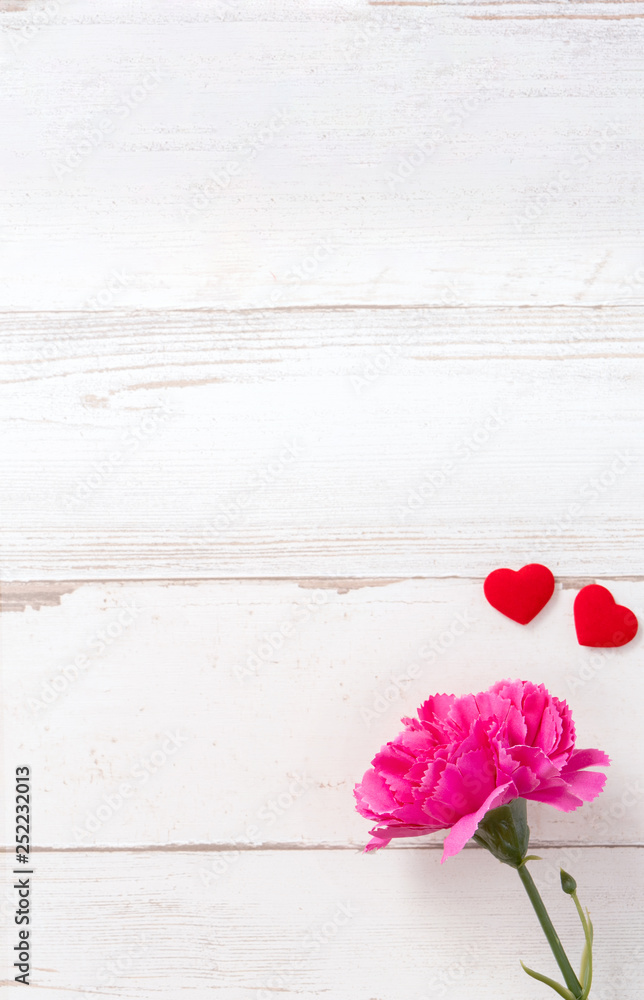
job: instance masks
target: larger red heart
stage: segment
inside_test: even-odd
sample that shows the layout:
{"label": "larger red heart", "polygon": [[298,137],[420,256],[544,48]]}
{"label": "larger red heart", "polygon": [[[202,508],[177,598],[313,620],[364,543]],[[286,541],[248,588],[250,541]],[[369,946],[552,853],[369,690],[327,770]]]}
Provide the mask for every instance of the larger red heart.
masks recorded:
{"label": "larger red heart", "polygon": [[638,622],[636,616],[629,608],[617,604],[609,590],[601,585],[587,585],[578,593],[574,603],[574,614],[575,626],[579,643],[584,646],[608,648],[620,647],[631,641],[638,631]]}
{"label": "larger red heart", "polygon": [[489,603],[504,615],[521,624],[528,624],[546,605],[554,593],[555,581],[552,572],[545,566],[538,564],[530,564],[517,571],[506,568],[500,568],[489,574],[484,583],[484,593]]}

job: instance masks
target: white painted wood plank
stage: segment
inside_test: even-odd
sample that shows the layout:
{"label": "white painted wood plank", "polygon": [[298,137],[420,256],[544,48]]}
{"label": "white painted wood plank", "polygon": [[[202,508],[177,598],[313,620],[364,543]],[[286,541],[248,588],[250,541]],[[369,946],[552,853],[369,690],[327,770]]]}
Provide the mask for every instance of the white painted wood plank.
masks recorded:
{"label": "white painted wood plank", "polygon": [[560,575],[641,575],[643,475],[641,419],[644,390],[640,309],[609,310],[515,310],[337,311],[223,316],[195,313],[124,320],[70,318],[68,340],[59,340],[68,320],[37,317],[6,318],[4,340],[7,350],[0,414],[2,428],[4,515],[0,529],[4,579],[277,576],[483,576],[500,560],[519,565],[544,555]]}
{"label": "white painted wood plank", "polygon": [[[347,852],[255,852],[239,854],[179,853],[39,854],[34,879],[33,982],[43,1000],[58,1000],[62,991],[75,996],[116,995],[141,1000],[189,995],[200,1000],[216,995],[224,1000],[266,1000],[271,996],[360,1000],[449,997],[455,1000],[516,1000],[543,1000],[545,987],[528,979],[520,968],[519,959],[558,978],[558,972],[516,874],[480,850],[470,850],[441,868],[438,852],[389,851],[374,859]],[[557,885],[559,864],[566,864],[578,879],[581,901],[590,908],[595,927],[594,991],[598,1000],[640,1000],[643,923],[641,850],[586,850],[576,852],[549,850],[532,867],[554,921],[576,967],[583,946],[574,906]],[[23,986],[4,986],[8,1000],[19,1000]],[[8,966],[6,946],[1,959]]]}
{"label": "white painted wood plank", "polygon": [[[485,602],[480,581],[341,581],[99,584],[2,587],[7,610],[2,614],[5,780],[25,761],[33,767],[37,811],[34,835],[39,846],[261,843],[364,846],[370,824],[355,813],[352,790],[380,746],[399,731],[399,721],[435,691],[476,692],[502,678],[519,676],[546,684],[553,693],[568,700],[577,723],[578,745],[603,748],[613,760],[605,793],[577,814],[564,814],[544,805],[531,805],[531,825],[539,842],[641,844],[644,815],[640,705],[642,696],[641,637],[619,651],[598,651],[577,646],[571,610],[577,588],[558,589],[548,608],[526,629],[502,617]],[[629,605],[644,622],[644,582],[605,581],[619,602]]]}
{"label": "white painted wood plank", "polygon": [[[293,7],[288,0],[247,0],[243,4],[238,0],[194,0],[189,6],[178,0],[170,0],[161,7],[152,0],[116,0],[104,9],[93,9],[81,0],[60,0],[56,10],[48,0],[1,0],[0,8],[7,30],[19,31],[27,25],[39,26],[43,33],[47,27],[73,25],[214,25],[223,23],[280,23],[292,24],[309,23],[348,24],[374,39],[376,25],[404,27],[408,25],[427,30],[431,13],[441,18],[449,14],[466,16],[474,12],[467,10],[467,0],[436,0],[430,13],[421,9],[429,5],[426,0],[314,0],[305,6]],[[581,3],[565,4],[556,0],[525,0],[524,9],[540,11],[545,20],[549,12],[567,8],[572,15],[581,11]],[[612,0],[587,0],[584,6],[597,18],[602,13],[608,17]],[[516,15],[520,0],[503,0],[501,13]],[[627,12],[639,8],[635,0],[620,0],[620,10]],[[481,0],[479,8],[491,14],[494,3]],[[6,51],[8,57],[21,49],[7,44]],[[390,7],[395,9],[383,10],[378,8]]]}
{"label": "white painted wood plank", "polygon": [[644,282],[644,267],[625,278],[612,304],[601,307],[467,307],[456,304],[427,308],[368,307],[284,308],[230,311],[210,310],[56,312],[52,311],[0,314],[0,377],[2,386],[36,384],[35,388],[79,388],[93,376],[101,376],[105,393],[126,392],[155,381],[160,388],[175,382],[239,382],[302,376],[343,374],[366,380],[387,373],[428,374],[437,361],[510,360],[569,361],[587,359],[641,358],[644,353],[643,308],[627,302]]}
{"label": "white painted wood plank", "polygon": [[446,303],[458,296],[464,303],[605,303],[641,264],[642,3],[506,4],[384,8],[361,3],[276,4],[204,3],[114,3],[102,12],[89,0],[50,5],[5,3],[0,14],[4,51],[0,112],[3,121],[1,210],[4,232],[0,309],[156,307]]}

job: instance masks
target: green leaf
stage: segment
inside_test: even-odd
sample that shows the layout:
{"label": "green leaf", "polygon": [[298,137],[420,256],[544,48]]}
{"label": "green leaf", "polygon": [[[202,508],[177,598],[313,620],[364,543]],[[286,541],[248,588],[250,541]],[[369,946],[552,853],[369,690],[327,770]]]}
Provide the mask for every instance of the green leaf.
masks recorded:
{"label": "green leaf", "polygon": [[586,990],[588,983],[589,974],[591,974],[591,964],[587,942],[583,948],[580,972],[580,981],[584,992],[583,995],[587,996]]}
{"label": "green leaf", "polygon": [[529,968],[522,962],[520,963],[527,974],[533,978],[549,986],[565,1000],[577,1000],[572,992],[555,981],[544,975],[540,974]]}
{"label": "green leaf", "polygon": [[584,922],[584,931],[586,940],[582,957],[581,977],[582,993],[580,1000],[587,1000],[589,995],[592,982],[592,958],[593,928],[588,909],[586,912],[586,919]]}

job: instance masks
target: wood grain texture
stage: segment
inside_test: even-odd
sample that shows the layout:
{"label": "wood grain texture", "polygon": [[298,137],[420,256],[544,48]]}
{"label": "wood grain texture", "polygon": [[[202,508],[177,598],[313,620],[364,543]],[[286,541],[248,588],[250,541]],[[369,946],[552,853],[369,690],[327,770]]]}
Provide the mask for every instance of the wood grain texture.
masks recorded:
{"label": "wood grain texture", "polygon": [[501,560],[518,565],[545,558],[559,575],[638,576],[641,572],[643,470],[641,421],[644,386],[640,308],[624,307],[607,310],[312,310],[226,315],[218,313],[119,316],[5,317],[2,340],[6,346],[0,418],[2,426],[5,514],[0,530],[4,580],[152,577],[483,576]]}
{"label": "wood grain texture", "polygon": [[[644,813],[639,712],[632,710],[642,696],[641,638],[620,650],[585,650],[577,645],[571,613],[577,587],[559,588],[547,608],[525,629],[503,617],[485,602],[480,581],[308,581],[294,582],[220,582],[81,584],[54,604],[1,614],[5,686],[3,698],[7,781],[16,765],[27,760],[33,768],[37,816],[35,839],[40,847],[257,844],[363,846],[370,824],[355,813],[352,791],[380,745],[397,733],[401,716],[411,714],[430,693],[446,690],[462,693],[484,689],[499,678],[520,676],[542,683],[572,705],[580,746],[602,747],[613,759],[606,792],[579,814],[567,814],[533,803],[530,821],[538,843],[641,844]],[[644,584],[606,580],[616,598],[644,618]]]}
{"label": "wood grain texture", "polygon": [[[33,929],[34,983],[42,1000],[58,1000],[62,994],[84,998],[102,995],[148,1000],[186,995],[202,1000],[215,994],[225,1000],[265,1000],[274,995],[335,1000],[397,1000],[401,997],[497,1000],[543,1000],[544,987],[527,979],[518,960],[556,977],[558,973],[516,874],[480,850],[470,850],[441,867],[438,852],[387,851],[372,859],[349,852],[167,853],[37,854],[38,922]],[[572,868],[595,925],[594,987],[600,1000],[639,1000],[643,926],[641,852],[631,849],[587,851],[547,850],[531,868],[576,966],[583,946],[576,912],[558,884],[560,863]],[[19,1000],[21,985],[3,986],[8,1000]]]}
{"label": "wood grain texture", "polygon": [[0,314],[0,380],[5,392],[20,384],[21,390],[64,389],[72,399],[92,377],[102,382],[106,396],[172,384],[249,382],[315,375],[344,375],[367,380],[385,374],[430,375],[437,362],[513,360],[558,361],[641,359],[644,354],[644,307],[627,303],[638,283],[634,275],[611,304],[600,306],[469,307],[455,303],[430,307],[282,307],[240,310],[114,310],[86,312],[38,311]]}
{"label": "wood grain texture", "polygon": [[[442,4],[430,7],[381,7],[328,0],[297,10],[291,3],[185,2],[104,5],[56,0],[48,15],[45,4],[5,4],[0,16],[4,51],[0,105],[4,134],[0,210],[5,225],[0,306],[3,310],[125,308],[226,307],[349,304],[535,304],[610,303],[641,264],[640,96],[643,85],[641,3]],[[633,300],[644,302],[640,279]]]}
{"label": "wood grain texture", "polygon": [[[3,778],[27,760],[34,769],[34,984],[43,1000],[77,997],[270,999],[274,994],[359,1000],[540,1000],[545,988],[524,977],[517,960],[555,972],[514,874],[473,849],[441,868],[438,837],[398,844],[372,859],[359,855],[368,824],[354,813],[351,789],[378,747],[431,690],[475,691],[504,675],[542,680],[573,707],[580,745],[600,746],[614,758],[605,794],[577,816],[531,806],[536,874],[563,937],[582,949],[573,910],[557,886],[560,863],[575,873],[596,925],[595,1000],[640,1000],[642,949],[641,638],[617,652],[581,650],[574,637],[571,606],[578,586],[599,578],[643,619],[642,532],[643,306],[641,132],[643,4],[632,0],[535,0],[369,3],[364,0],[113,0],[0,0],[0,214],[0,427],[3,503],[0,533]],[[483,601],[481,580],[492,567],[536,560],[550,564],[560,583],[550,606],[525,630],[500,617]],[[6,948],[1,975],[8,1000],[20,997]],[[12,940],[15,894],[5,889],[0,914]],[[0,844],[12,843],[8,810],[3,810]]]}

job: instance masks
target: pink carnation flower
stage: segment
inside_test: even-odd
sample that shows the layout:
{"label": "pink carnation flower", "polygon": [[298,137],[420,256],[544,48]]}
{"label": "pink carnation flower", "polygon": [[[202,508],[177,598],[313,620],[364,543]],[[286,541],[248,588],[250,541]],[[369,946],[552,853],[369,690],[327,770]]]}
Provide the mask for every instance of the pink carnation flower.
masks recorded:
{"label": "pink carnation flower", "polygon": [[380,751],[354,792],[360,814],[376,822],[367,851],[385,847],[393,838],[421,835],[451,827],[445,841],[442,861],[458,853],[473,835],[486,812],[521,797],[547,803],[568,813],[601,793],[607,776],[584,768],[611,763],[606,754],[596,749],[575,750],[575,731],[571,713],[566,703],[549,694],[544,686],[518,680],[498,682],[485,692],[458,697],[441,693],[429,698],[418,710],[418,718],[401,720],[406,728]]}

